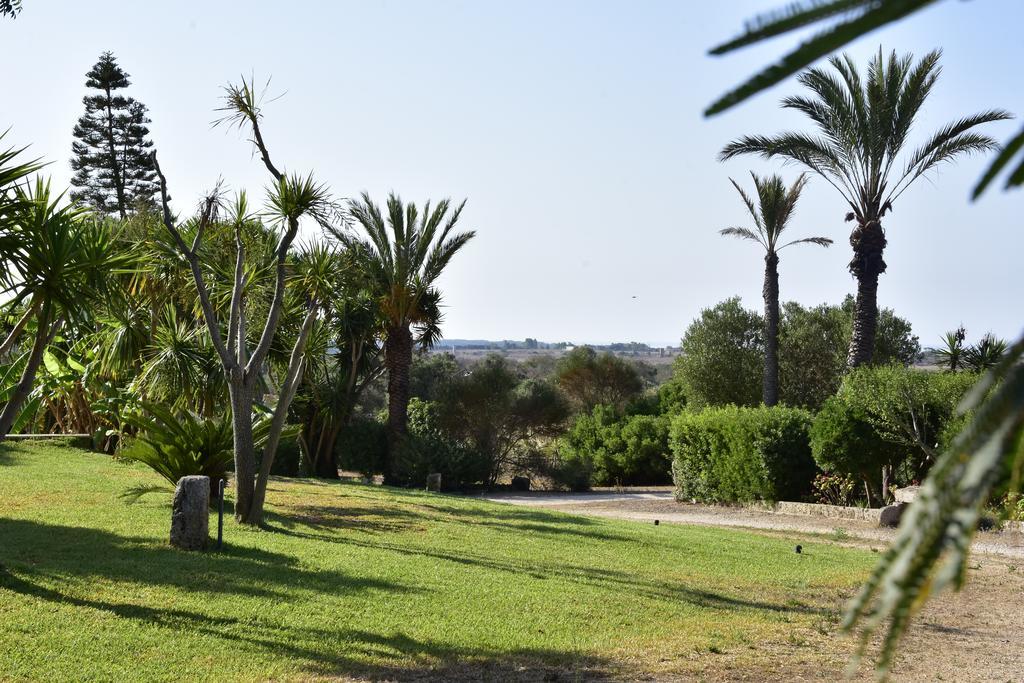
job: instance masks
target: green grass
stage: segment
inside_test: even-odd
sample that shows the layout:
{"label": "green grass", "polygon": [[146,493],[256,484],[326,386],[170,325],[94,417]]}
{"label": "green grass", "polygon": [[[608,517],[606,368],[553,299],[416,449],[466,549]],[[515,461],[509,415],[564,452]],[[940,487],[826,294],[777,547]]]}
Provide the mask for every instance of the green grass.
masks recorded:
{"label": "green grass", "polygon": [[250,531],[226,520],[226,547],[222,552],[186,553],[168,547],[169,495],[157,494],[129,507],[117,495],[131,486],[158,483],[158,476],[143,468],[55,443],[0,445],[0,679],[102,680],[384,678],[467,676],[486,679],[616,676],[626,672],[689,673],[748,666],[778,667],[825,658],[838,609],[872,564],[871,553],[831,545],[827,539],[802,539],[804,554],[793,552],[794,539],[706,528],[609,521],[499,505],[459,497],[305,480],[271,482],[267,529]]}

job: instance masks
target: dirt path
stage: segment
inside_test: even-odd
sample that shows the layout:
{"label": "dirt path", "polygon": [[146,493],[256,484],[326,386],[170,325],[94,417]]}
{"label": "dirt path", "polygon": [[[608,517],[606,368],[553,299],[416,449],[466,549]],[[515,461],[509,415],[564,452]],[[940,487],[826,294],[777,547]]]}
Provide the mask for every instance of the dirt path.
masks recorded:
{"label": "dirt path", "polygon": [[[975,682],[1024,681],[1024,569],[1024,533],[981,532],[977,535],[967,585],[961,593],[946,592],[932,599],[917,619],[902,644],[891,677],[895,681],[970,681]],[[592,516],[749,529],[771,533],[820,534],[844,544],[882,548],[893,538],[896,530],[879,528],[875,524],[861,521],[787,515],[752,509],[678,504],[666,490],[637,493],[598,492],[585,494],[503,493],[485,496],[488,500]],[[853,647],[850,639],[831,633],[808,645],[816,656],[789,644],[765,644],[763,664],[730,664],[727,659],[705,669],[696,679],[720,681],[839,681]],[[870,670],[864,664],[854,681],[873,681]]]}
{"label": "dirt path", "polygon": [[[670,492],[661,489],[641,492],[550,493],[544,492],[487,494],[484,498],[494,502],[556,510],[576,514],[643,521],[655,521],[673,523],[827,535],[837,540],[854,539],[877,544],[887,544],[895,537],[895,529],[879,528],[874,522],[781,514],[765,510],[732,507],[683,504],[677,503]],[[1017,532],[978,532],[973,547],[976,552],[1019,560],[1024,559],[1024,534]]]}

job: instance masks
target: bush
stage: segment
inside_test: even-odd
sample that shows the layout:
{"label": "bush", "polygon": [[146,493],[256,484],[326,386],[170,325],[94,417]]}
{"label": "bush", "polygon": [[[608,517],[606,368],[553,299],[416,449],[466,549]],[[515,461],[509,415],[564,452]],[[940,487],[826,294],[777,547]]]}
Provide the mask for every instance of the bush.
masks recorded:
{"label": "bush", "polygon": [[399,484],[411,487],[424,487],[429,474],[438,473],[442,474],[442,487],[449,490],[456,489],[487,480],[490,469],[490,459],[453,438],[442,427],[437,404],[413,398],[410,402],[408,414],[408,434],[393,464],[396,479]]}
{"label": "bush", "polygon": [[811,414],[801,409],[778,407],[743,408],[729,406],[696,413],[683,413],[673,419],[670,431],[670,444],[674,456],[672,470],[677,499],[705,502],[735,502],[797,500],[808,495],[816,469],[811,454],[808,433],[811,422]]}
{"label": "bush", "polygon": [[378,420],[367,418],[355,418],[340,431],[336,444],[336,461],[340,469],[359,472],[371,478],[376,473],[383,471],[387,453],[387,434],[386,425]]}
{"label": "bush", "polygon": [[654,485],[671,483],[671,459],[668,443],[668,418],[654,415],[636,415],[618,416],[610,406],[599,405],[588,415],[580,416],[562,440],[560,452],[567,463],[590,463],[588,468],[577,467],[578,472],[589,468],[592,474],[592,483],[598,485]]}
{"label": "bush", "polygon": [[872,482],[880,475],[883,465],[896,466],[905,456],[906,450],[882,438],[869,421],[863,410],[840,397],[832,397],[826,401],[814,420],[810,430],[810,440],[813,457],[819,467],[823,470],[854,477],[858,480]]}

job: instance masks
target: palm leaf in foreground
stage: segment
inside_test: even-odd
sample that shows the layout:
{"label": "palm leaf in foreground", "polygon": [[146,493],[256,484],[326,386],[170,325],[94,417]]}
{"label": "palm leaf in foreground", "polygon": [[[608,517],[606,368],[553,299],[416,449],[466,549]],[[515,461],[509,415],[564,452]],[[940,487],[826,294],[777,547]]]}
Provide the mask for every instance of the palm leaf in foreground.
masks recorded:
{"label": "palm leaf in foreground", "polygon": [[877,663],[878,670],[884,675],[890,666],[897,646],[911,619],[931,594],[951,584],[958,590],[964,583],[971,541],[983,509],[994,488],[1010,477],[1011,489],[1018,490],[1024,461],[1024,442],[1021,438],[1024,423],[1024,344],[1023,337],[1011,349],[1001,363],[981,380],[964,399],[961,410],[976,410],[973,418],[931,469],[915,500],[905,512],[896,538],[846,613],[842,627],[849,631],[862,624],[858,657],[865,652],[870,637],[889,621]]}

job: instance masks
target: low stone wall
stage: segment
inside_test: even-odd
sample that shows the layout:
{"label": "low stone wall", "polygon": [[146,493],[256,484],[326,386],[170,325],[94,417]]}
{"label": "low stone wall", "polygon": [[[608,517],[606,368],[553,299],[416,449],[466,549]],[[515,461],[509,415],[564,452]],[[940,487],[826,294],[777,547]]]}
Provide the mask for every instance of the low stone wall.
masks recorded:
{"label": "low stone wall", "polygon": [[780,514],[822,517],[834,519],[843,519],[879,523],[881,513],[881,509],[873,508],[850,507],[833,505],[782,501],[777,503],[773,508],[767,508],[771,511]]}

